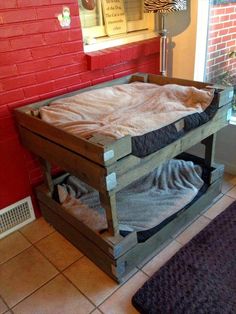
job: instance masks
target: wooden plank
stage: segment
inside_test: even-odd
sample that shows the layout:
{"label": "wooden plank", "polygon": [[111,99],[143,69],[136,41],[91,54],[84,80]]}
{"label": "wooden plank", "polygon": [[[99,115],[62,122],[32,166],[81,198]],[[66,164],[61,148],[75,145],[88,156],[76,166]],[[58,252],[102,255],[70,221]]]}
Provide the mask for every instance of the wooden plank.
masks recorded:
{"label": "wooden plank", "polygon": [[118,234],[119,232],[118,220],[117,216],[116,201],[116,196],[115,194],[111,195],[105,192],[101,193],[101,191],[99,194],[102,207],[104,208],[106,212],[106,216],[108,228],[109,233],[114,236]]}
{"label": "wooden plank", "polygon": [[84,254],[94,262],[98,266],[112,278],[117,281],[118,281],[119,272],[113,270],[117,268],[116,265],[115,260],[111,258],[107,255],[101,250],[93,243],[81,234],[81,233],[65,220],[54,212],[44,204],[40,203],[40,208],[45,218],[49,223],[53,225],[53,227],[63,235],[75,246]]}
{"label": "wooden plank", "polygon": [[178,78],[164,77],[159,75],[149,74],[148,77],[148,83],[152,83],[160,85],[171,84],[176,84],[186,86],[193,86],[200,89],[208,86],[212,86],[213,85],[209,83],[196,81],[183,79]]}
{"label": "wooden plank", "polygon": [[112,237],[109,233],[105,232],[101,234],[91,229],[87,226],[71,215],[59,204],[51,198],[45,185],[42,185],[38,187],[37,186],[36,191],[37,197],[40,203],[43,203],[69,223],[81,233],[109,256],[115,259],[129,250],[137,244],[137,236],[135,232],[130,234],[125,237],[119,235]]}
{"label": "wooden plank", "polygon": [[41,158],[38,158],[40,164],[43,172],[44,180],[45,183],[49,190],[51,195],[52,195],[54,188],[54,183],[52,179],[51,172],[51,166],[49,162],[48,161]]}
{"label": "wooden plank", "polygon": [[95,135],[89,139],[89,142],[94,143],[103,147],[104,147],[103,160],[103,164],[107,166],[114,163],[121,158],[127,155],[131,154],[132,149],[131,140],[131,136],[125,136],[119,139],[115,139],[108,136],[103,135],[99,134]]}
{"label": "wooden plank", "polygon": [[[129,157],[125,157],[122,161],[118,161],[115,166],[116,168],[112,167],[114,166],[109,167],[109,171],[114,171],[117,175],[117,185],[115,189],[110,192],[114,193],[122,189],[126,186],[150,172],[160,165],[161,163],[174,157],[184,151],[185,151],[205,138],[216,132],[228,124],[227,119],[227,114],[228,106],[223,106],[225,107],[220,108],[214,118],[207,123],[201,126],[196,129],[190,131],[182,137],[169,145],[158,151],[141,159],[135,161],[135,165],[130,164],[130,169],[128,163],[124,170],[122,165],[125,163],[126,158],[128,159]],[[122,162],[122,164],[119,168],[119,162]]]}
{"label": "wooden plank", "polygon": [[99,164],[103,164],[104,148],[100,145],[95,144],[67,132],[57,127],[43,121],[26,113],[20,111],[16,111],[15,114],[19,125],[50,140],[62,146],[64,146],[73,151],[89,159],[91,159],[95,162]]}
{"label": "wooden plank", "polygon": [[182,212],[173,220],[146,241],[142,243],[140,243],[121,257],[117,259],[117,265],[122,264],[121,265],[125,264],[125,271],[119,279],[121,281],[132,269],[143,261],[148,259],[149,255],[158,250],[158,248],[162,248],[164,244],[170,242],[173,238],[175,236],[190,224],[193,222],[200,213],[204,212],[209,205],[220,192],[221,180],[213,182],[215,183],[209,187],[208,191],[186,210]]}
{"label": "wooden plank", "polygon": [[215,149],[216,137],[216,133],[212,134],[208,137],[203,140],[202,143],[203,144],[205,145],[205,163],[208,167],[212,167],[213,163],[214,163]]}
{"label": "wooden plank", "polygon": [[96,189],[101,190],[106,190],[106,169],[66,149],[35,134],[24,128],[21,127],[19,128],[23,145],[38,156],[45,159],[51,163],[58,165],[62,168],[75,175],[88,184]]}

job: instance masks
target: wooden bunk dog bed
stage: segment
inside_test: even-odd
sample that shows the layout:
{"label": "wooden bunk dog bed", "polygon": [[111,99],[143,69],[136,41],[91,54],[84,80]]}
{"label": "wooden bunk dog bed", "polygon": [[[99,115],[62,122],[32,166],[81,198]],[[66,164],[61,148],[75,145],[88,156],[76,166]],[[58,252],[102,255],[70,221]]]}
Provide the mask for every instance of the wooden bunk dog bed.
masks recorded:
{"label": "wooden bunk dog bed", "polygon": [[[139,156],[132,151],[136,148],[130,135],[122,136],[118,140],[106,135],[94,134],[88,139],[75,135],[42,120],[39,114],[40,110],[57,98],[29,105],[16,109],[16,116],[23,145],[38,156],[44,171],[45,183],[36,189],[38,201],[44,217],[50,223],[102,269],[113,278],[119,282],[133,269],[188,224],[207,207],[220,192],[224,166],[214,164],[215,133],[228,124],[228,113],[233,95],[231,88],[222,88],[215,91],[214,101],[216,109],[213,113],[209,111],[210,119],[199,126],[197,122],[193,129],[188,129],[186,119],[180,119],[172,124],[176,136],[168,138],[165,147],[162,142],[159,147],[155,146],[149,152]],[[152,232],[144,239],[140,241],[136,231],[121,233],[119,229],[119,223],[117,215],[116,198],[118,192],[149,173],[164,162],[173,158],[184,152],[192,146],[201,142],[205,145],[205,159],[194,158],[208,169],[206,180],[208,187],[203,194],[186,207],[180,210],[163,224]],[[59,203],[54,198],[55,187],[63,181],[68,174],[63,174],[55,178],[51,177],[51,164],[57,165],[62,169],[78,178],[99,192],[100,202],[105,211],[107,225],[107,229],[100,232],[90,227],[72,215]],[[136,82],[161,85],[176,84],[183,86],[193,86],[199,89],[212,88],[209,84],[179,79],[174,79],[142,73],[138,73],[62,96],[72,96],[76,94],[106,87]],[[180,158],[189,159],[190,155],[186,154]]]}

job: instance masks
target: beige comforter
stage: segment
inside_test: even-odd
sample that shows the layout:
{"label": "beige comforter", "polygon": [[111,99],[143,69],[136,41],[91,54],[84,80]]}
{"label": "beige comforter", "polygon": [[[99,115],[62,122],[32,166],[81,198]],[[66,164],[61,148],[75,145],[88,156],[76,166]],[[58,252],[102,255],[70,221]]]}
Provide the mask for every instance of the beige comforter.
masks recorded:
{"label": "beige comforter", "polygon": [[52,102],[49,106],[45,106],[40,109],[41,118],[45,121],[74,134],[85,138],[89,138],[95,133],[108,135],[114,138],[120,138],[126,135],[137,136],[158,129],[176,121],[186,116],[198,112],[204,111],[212,101],[214,90],[200,90],[193,87],[188,87],[172,84],[161,86],[154,84],[138,82],[129,84],[125,84],[93,90],[81,93],[74,96],[59,99]]}

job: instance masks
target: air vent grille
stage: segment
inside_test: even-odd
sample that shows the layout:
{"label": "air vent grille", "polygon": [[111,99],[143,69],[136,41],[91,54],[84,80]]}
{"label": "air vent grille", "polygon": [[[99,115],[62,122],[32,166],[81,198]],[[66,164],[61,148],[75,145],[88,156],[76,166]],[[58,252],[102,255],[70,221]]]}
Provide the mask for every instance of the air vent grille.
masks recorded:
{"label": "air vent grille", "polygon": [[32,205],[31,199],[32,198],[28,197],[24,199],[1,210],[0,211],[0,238],[2,238],[12,232],[20,228],[35,219],[35,216],[34,211]]}

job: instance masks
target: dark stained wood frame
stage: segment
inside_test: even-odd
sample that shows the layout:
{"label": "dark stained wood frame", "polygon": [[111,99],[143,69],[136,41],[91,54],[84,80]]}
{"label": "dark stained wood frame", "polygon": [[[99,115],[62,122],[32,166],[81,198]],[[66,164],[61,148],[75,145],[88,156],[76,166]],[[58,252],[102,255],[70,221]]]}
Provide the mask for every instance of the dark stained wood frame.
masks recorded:
{"label": "dark stained wood frame", "polygon": [[[231,88],[222,88],[218,93],[218,111],[211,121],[187,133],[181,138],[162,149],[144,158],[139,158],[131,154],[131,137],[127,136],[117,140],[98,135],[89,140],[73,135],[62,130],[41,120],[38,113],[40,107],[48,104],[52,99],[21,107],[15,111],[20,133],[22,144],[39,157],[45,176],[45,184],[37,189],[37,195],[42,212],[45,218],[114,279],[121,281],[131,269],[167,240],[178,230],[187,224],[219,194],[223,168],[214,166],[214,151],[215,133],[228,124],[227,114],[231,104]],[[176,156],[201,141],[205,146],[205,164],[212,169],[209,180],[210,186],[206,194],[199,199],[196,203],[144,243],[138,243],[136,231],[123,238],[119,233],[116,206],[116,193],[137,179],[150,172],[163,162]],[[102,234],[97,233],[64,211],[61,205],[54,201],[51,196],[55,182],[51,178],[50,163],[56,164],[70,173],[76,176],[99,191],[101,203],[106,212],[108,231]],[[200,88],[213,88],[206,83],[192,81],[139,73],[101,84],[62,96],[64,97],[92,89],[138,81],[162,85],[171,83]]]}

